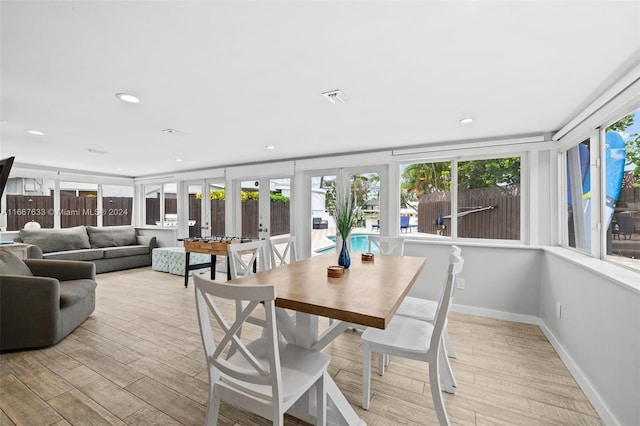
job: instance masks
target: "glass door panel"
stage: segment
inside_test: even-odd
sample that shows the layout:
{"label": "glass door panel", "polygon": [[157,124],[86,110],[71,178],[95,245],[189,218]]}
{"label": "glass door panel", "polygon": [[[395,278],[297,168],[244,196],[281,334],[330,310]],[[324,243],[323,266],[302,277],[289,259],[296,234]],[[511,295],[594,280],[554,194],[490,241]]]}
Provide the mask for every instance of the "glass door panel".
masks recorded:
{"label": "glass door panel", "polygon": [[203,184],[187,184],[188,206],[188,220],[189,238],[199,238],[206,234],[202,220],[203,212],[203,199],[206,200],[205,194],[202,192]]}
{"label": "glass door panel", "polygon": [[291,178],[273,178],[269,180],[270,216],[270,226],[267,226],[270,236],[282,236],[290,234],[291,191]]}
{"label": "glass door panel", "polygon": [[257,179],[255,180],[250,180],[242,181],[240,187],[240,197],[241,237],[245,238],[258,239],[262,228],[259,215],[260,211],[259,208],[261,179]]}
{"label": "glass door panel", "polygon": [[207,199],[209,200],[205,214],[204,227],[207,227],[207,236],[225,236],[225,197],[226,199],[225,185],[223,181],[211,181],[207,180],[208,195]]}
{"label": "glass door panel", "polygon": [[337,177],[335,174],[324,174],[311,177],[310,203],[311,207],[311,250],[312,256],[330,251],[335,251],[336,237],[335,223],[332,214],[335,204]]}

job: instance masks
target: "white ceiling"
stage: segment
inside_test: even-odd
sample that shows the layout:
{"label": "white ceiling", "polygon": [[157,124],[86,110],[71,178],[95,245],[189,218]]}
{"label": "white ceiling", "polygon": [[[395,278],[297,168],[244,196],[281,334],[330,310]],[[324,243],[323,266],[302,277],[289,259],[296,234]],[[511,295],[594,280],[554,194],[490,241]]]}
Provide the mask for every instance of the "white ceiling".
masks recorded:
{"label": "white ceiling", "polygon": [[[531,134],[558,130],[640,60],[640,1],[504,1],[339,2],[85,1],[1,1],[1,157],[16,156],[16,163],[128,176],[142,176],[225,165],[493,137]],[[321,92],[340,88],[350,100],[346,105],[333,105],[321,96]],[[143,98],[139,105],[124,104],[113,95],[125,91]],[[44,136],[27,135],[26,128],[44,131]],[[470,116],[476,121],[462,126],[459,119]],[[182,134],[164,134],[166,128],[178,129]],[[107,154],[89,153],[87,149],[102,150]]]}

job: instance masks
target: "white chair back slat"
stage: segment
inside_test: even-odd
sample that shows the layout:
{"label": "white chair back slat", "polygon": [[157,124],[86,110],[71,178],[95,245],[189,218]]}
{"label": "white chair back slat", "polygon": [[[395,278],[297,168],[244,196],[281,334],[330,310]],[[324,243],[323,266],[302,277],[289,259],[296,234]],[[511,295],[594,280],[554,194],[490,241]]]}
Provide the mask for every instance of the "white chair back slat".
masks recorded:
{"label": "white chair back slat", "polygon": [[389,237],[369,235],[368,238],[368,251],[370,252],[377,250],[381,254],[399,255],[400,256],[404,255],[404,238],[394,237]]}
{"label": "white chair back slat", "polygon": [[231,279],[236,279],[240,277],[250,275],[254,273],[254,264],[255,266],[255,272],[263,271],[271,267],[267,251],[267,240],[261,240],[248,243],[234,244],[229,244],[228,248],[229,264]]}
{"label": "white chair back slat", "polygon": [[290,236],[288,237],[275,237],[270,239],[269,243],[271,250],[271,256],[272,268],[274,268],[295,262],[298,260],[296,246],[296,237]]}

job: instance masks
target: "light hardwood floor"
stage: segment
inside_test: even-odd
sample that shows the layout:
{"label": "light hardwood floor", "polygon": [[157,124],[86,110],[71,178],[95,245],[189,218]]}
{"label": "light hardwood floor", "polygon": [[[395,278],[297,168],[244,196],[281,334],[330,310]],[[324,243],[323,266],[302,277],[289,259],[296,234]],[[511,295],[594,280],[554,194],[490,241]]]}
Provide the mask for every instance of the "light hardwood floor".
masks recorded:
{"label": "light hardwood floor", "polygon": [[[0,425],[163,425],[200,425],[204,423],[208,393],[207,376],[196,317],[192,282],[185,290],[182,277],[143,268],[98,275],[97,309],[88,320],[60,343],[50,348],[0,354]],[[451,362],[459,384],[455,395],[444,394],[446,407],[454,425],[601,425],[601,420],[558,356],[537,326],[451,313],[448,328],[459,357]],[[390,366],[383,377],[373,374],[371,409],[361,410],[361,348],[359,331],[347,331],[325,349],[331,356],[330,373],[358,414],[370,425],[434,425],[438,422],[432,407],[426,364],[392,357]],[[263,425],[269,422],[223,403],[220,425]],[[250,330],[242,336],[257,335],[258,330]],[[296,419],[287,418],[287,424],[300,424]]]}

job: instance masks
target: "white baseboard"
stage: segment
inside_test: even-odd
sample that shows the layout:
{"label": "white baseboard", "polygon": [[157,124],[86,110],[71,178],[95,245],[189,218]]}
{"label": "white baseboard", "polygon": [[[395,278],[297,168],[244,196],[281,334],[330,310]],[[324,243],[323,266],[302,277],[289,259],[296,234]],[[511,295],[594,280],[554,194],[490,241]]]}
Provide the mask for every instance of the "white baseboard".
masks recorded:
{"label": "white baseboard", "polygon": [[473,307],[465,305],[452,304],[451,311],[485,317],[528,324],[533,324],[538,325],[539,321],[538,317],[507,312],[488,309]]}
{"label": "white baseboard", "polygon": [[596,390],[570,355],[551,331],[542,319],[538,319],[538,325],[541,329],[576,381],[606,425],[621,425],[604,401],[602,399]]}

